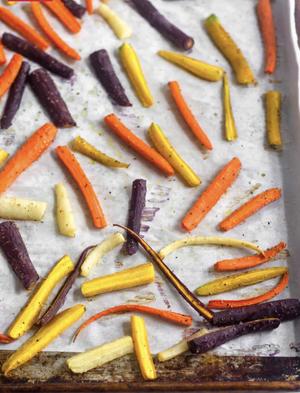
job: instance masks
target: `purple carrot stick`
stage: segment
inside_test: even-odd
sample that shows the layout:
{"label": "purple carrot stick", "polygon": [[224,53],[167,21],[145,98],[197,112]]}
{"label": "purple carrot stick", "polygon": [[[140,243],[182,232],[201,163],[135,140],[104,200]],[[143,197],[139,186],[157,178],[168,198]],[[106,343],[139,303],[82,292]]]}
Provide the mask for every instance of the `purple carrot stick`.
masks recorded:
{"label": "purple carrot stick", "polygon": [[17,227],[14,222],[10,221],[0,223],[0,245],[9,263],[16,275],[20,280],[25,288],[26,289],[32,289],[38,280],[39,276],[34,267],[32,263],[27,250],[20,233]]}
{"label": "purple carrot stick", "polygon": [[81,5],[75,1],[73,0],[62,0],[62,1],[66,8],[68,8],[71,13],[76,17],[78,18],[82,18],[86,11],[86,8]]}
{"label": "purple carrot stick", "polygon": [[[131,229],[138,234],[140,234],[142,213],[145,206],[146,193],[147,191],[146,184],[146,180],[142,179],[137,179],[133,181],[132,188],[131,198],[130,202],[128,218],[128,222],[127,226]],[[127,240],[125,244],[125,248],[128,254],[132,255],[136,253],[138,249],[138,243],[128,232],[127,236]]]}

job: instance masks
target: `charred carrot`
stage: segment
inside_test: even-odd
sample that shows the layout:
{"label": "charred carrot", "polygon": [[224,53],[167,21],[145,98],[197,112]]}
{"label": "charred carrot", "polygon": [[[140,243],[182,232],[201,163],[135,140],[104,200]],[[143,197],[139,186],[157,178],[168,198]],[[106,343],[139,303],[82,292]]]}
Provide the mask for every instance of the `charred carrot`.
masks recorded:
{"label": "charred carrot", "polygon": [[267,262],[271,260],[283,250],[286,248],[286,243],[281,242],[273,247],[268,249],[262,253],[254,255],[239,258],[229,259],[219,261],[214,264],[214,270],[220,272],[231,271],[235,271],[249,268],[257,266]]}
{"label": "charred carrot", "polygon": [[62,0],[50,0],[52,1],[47,1],[43,2],[43,5],[45,5],[70,32],[74,33],[78,33],[81,29],[81,24],[68,9],[64,5],[61,1]]}
{"label": "charred carrot", "polygon": [[6,56],[4,50],[4,48],[1,42],[0,43],[0,65],[2,65],[6,63]]}
{"label": "charred carrot", "polygon": [[112,307],[102,311],[92,316],[81,325],[74,334],[73,341],[74,342],[80,333],[87,327],[92,323],[103,317],[114,314],[117,314],[129,312],[134,312],[145,313],[150,315],[157,316],[168,321],[181,325],[186,326],[190,326],[192,323],[192,317],[182,314],[166,310],[163,310],[152,307],[136,304],[125,304],[113,307]]}
{"label": "charred carrot", "polygon": [[4,7],[0,7],[0,20],[12,29],[17,32],[21,35],[27,40],[36,45],[41,49],[44,50],[49,47],[49,43],[33,28],[18,17],[12,12],[8,9]]}
{"label": "charred carrot", "polygon": [[277,150],[281,150],[283,145],[282,141],[281,124],[281,104],[282,100],[281,91],[272,90],[267,92],[264,97],[265,99],[266,123],[267,139],[269,144],[273,149]]}
{"label": "charred carrot", "polygon": [[259,304],[269,300],[275,297],[284,291],[288,284],[289,278],[288,273],[285,273],[282,277],[279,282],[275,287],[261,295],[253,297],[247,299],[235,300],[211,300],[208,304],[208,308],[213,309],[220,309],[235,308]]}
{"label": "charred carrot", "polygon": [[78,186],[85,200],[91,215],[95,228],[103,228],[107,225],[105,217],[96,194],[91,184],[79,163],[75,157],[67,146],[58,146],[56,149],[56,153],[58,157],[62,162],[67,169]]}
{"label": "charred carrot", "polygon": [[86,8],[88,13],[91,14],[93,13],[93,0],[86,0]]}
{"label": "charred carrot", "polygon": [[38,159],[51,144],[54,140],[56,136],[57,130],[54,125],[50,123],[46,123],[46,124],[39,128],[35,133],[31,135],[23,145],[7,163],[0,172],[0,193],[4,192],[16,180],[18,176],[28,168],[32,163]]}
{"label": "charred carrot", "polygon": [[273,17],[271,4],[270,0],[258,0],[257,7],[257,14],[265,50],[265,73],[271,74],[275,72],[277,59],[277,48],[275,27]]}
{"label": "charred carrot", "polygon": [[281,198],[281,190],[277,188],[272,188],[263,192],[252,198],[232,213],[219,224],[219,229],[223,231],[227,231],[235,227],[243,222],[252,215],[254,214],[265,206]]}
{"label": "charred carrot", "polygon": [[49,39],[62,53],[71,58],[75,60],[80,60],[81,58],[79,54],[76,50],[72,48],[59,36],[48,22],[42,10],[40,3],[34,1],[30,3],[32,12],[38,24],[41,29]]}
{"label": "charred carrot", "polygon": [[0,98],[4,95],[13,83],[17,76],[19,72],[22,65],[23,58],[22,56],[18,54],[14,54],[7,66],[0,77]]}
{"label": "charred carrot", "polygon": [[142,140],[132,133],[114,114],[108,114],[104,119],[105,122],[112,131],[123,141],[134,150],[159,169],[168,176],[174,176],[174,171],[172,167],[163,157],[147,144]]}
{"label": "charred carrot", "polygon": [[200,143],[208,150],[212,150],[213,146],[210,140],[202,128],[189,107],[182,94],[180,86],[177,81],[172,81],[168,83],[168,84],[172,97],[181,115],[188,126]]}
{"label": "charred carrot", "polygon": [[182,227],[187,231],[191,231],[196,228],[206,215],[216,204],[219,200],[233,183],[238,176],[241,168],[241,161],[236,157],[227,163],[217,175],[208,187],[205,189],[196,202],[187,213],[182,221]]}

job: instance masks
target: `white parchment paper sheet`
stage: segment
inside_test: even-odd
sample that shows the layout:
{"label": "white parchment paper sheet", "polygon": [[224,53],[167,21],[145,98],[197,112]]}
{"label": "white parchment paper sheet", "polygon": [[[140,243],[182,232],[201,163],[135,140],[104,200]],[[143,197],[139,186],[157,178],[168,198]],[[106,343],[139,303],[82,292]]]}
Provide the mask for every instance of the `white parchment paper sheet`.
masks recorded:
{"label": "white parchment paper sheet", "polygon": [[[134,33],[130,41],[137,51],[155,99],[155,106],[145,110],[137,99],[120,65],[117,50],[121,43],[97,13],[92,16],[84,15],[81,33],[72,36],[45,10],[49,19],[63,38],[80,52],[83,61],[72,64],[77,76],[73,84],[54,76],[58,87],[77,123],[77,128],[60,130],[54,145],[14,183],[6,195],[42,200],[49,203],[44,223],[17,222],[33,262],[41,276],[45,275],[57,260],[68,253],[75,261],[86,246],[98,243],[114,230],[112,223],[126,223],[128,205],[132,181],[137,178],[146,178],[148,187],[147,206],[160,208],[145,237],[156,250],[179,238],[187,236],[180,229],[180,221],[187,210],[222,166],[236,155],[242,160],[243,168],[235,184],[191,235],[217,235],[216,224],[254,192],[259,192],[270,187],[282,187],[281,153],[271,151],[266,147],[263,93],[274,87],[283,91],[286,114],[290,103],[285,81],[288,77],[289,61],[285,51],[289,38],[286,34],[289,18],[286,0],[275,0],[274,9],[278,19],[279,53],[279,69],[276,76],[264,76],[263,71],[263,50],[255,12],[255,0],[189,0],[173,1],[153,0],[154,4],[175,23],[195,38],[195,46],[191,52],[192,56],[224,67],[230,76],[233,107],[239,135],[237,143],[227,143],[223,138],[222,84],[203,81],[170,64],[155,54],[160,49],[175,49],[122,0],[111,0],[110,5],[132,26]],[[103,126],[102,117],[113,111],[141,138],[146,139],[146,130],[153,120],[160,125],[179,152],[203,179],[201,187],[191,189],[186,187],[178,177],[167,179],[125,147]],[[56,145],[66,144],[77,135],[81,135],[100,149],[123,161],[131,163],[129,170],[110,170],[80,155],[76,155],[98,194],[110,225],[104,230],[93,230],[85,204],[73,183],[56,159],[53,150]],[[191,314],[195,317],[197,327],[199,318],[157,271],[156,282],[147,286],[99,296],[87,302],[80,294],[81,277],[68,296],[65,307],[81,302],[86,304],[87,310],[84,319],[105,308],[122,303],[136,301]],[[166,258],[166,262],[183,281],[193,290],[202,283],[220,276],[209,270],[215,261],[228,257],[243,255],[243,251],[212,247],[194,247],[181,250]],[[242,87],[237,85],[228,64],[209,39],[202,25],[204,19],[212,13],[216,13],[225,27],[239,45],[254,71],[259,83],[254,87]],[[242,225],[225,235],[253,241],[266,248],[288,238],[283,200],[264,209]],[[223,346],[216,351],[221,354],[295,355],[295,336],[293,323],[285,323],[274,332],[246,337]],[[129,315],[105,318],[85,330],[75,345],[70,340],[76,326],[71,328],[49,346],[48,350],[69,351],[81,351],[130,333]],[[0,146],[13,154],[29,135],[48,119],[30,89],[26,88],[22,105],[11,128],[0,133]],[[89,53],[102,48],[106,49],[133,105],[129,110],[113,106],[89,67]],[[172,102],[166,85],[169,80],[178,80],[192,109],[213,142],[214,150],[209,154],[203,152],[179,116]],[[0,330],[4,331],[26,301],[27,296],[9,268],[5,258],[1,256],[0,294],[1,308]],[[58,235],[54,217],[54,185],[62,181],[66,184],[75,214],[78,231],[76,238],[71,239]],[[155,353],[175,343],[186,333],[180,328],[146,316],[152,352]],[[105,258],[104,262],[92,272],[92,277],[107,274],[145,262],[147,258],[141,253],[129,258],[117,250]],[[238,298],[256,295],[270,289],[277,281],[273,280],[259,285],[219,296],[221,298]],[[26,20],[31,20],[28,4],[13,6],[13,11]],[[283,130],[286,151],[291,147],[290,131],[284,115]],[[271,262],[269,266],[286,264],[285,260]],[[57,50],[51,49],[49,53],[61,59]],[[1,348],[15,348],[19,346],[19,342]],[[0,105],[2,110],[6,99],[2,99]],[[1,32],[10,30],[2,25]],[[296,263],[291,257],[290,264]]]}

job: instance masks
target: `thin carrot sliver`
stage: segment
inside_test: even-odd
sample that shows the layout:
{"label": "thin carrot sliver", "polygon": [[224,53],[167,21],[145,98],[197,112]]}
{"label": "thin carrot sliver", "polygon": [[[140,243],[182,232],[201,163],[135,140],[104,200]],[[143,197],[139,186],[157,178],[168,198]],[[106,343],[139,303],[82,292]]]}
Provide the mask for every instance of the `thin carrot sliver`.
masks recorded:
{"label": "thin carrot sliver", "polygon": [[3,344],[7,344],[12,342],[13,340],[12,338],[4,334],[0,333],[0,343]]}
{"label": "thin carrot sliver", "polygon": [[182,227],[187,231],[191,231],[196,228],[206,215],[216,204],[222,196],[233,183],[238,176],[241,168],[241,161],[236,157],[226,164],[209,185],[202,193],[198,199],[195,203],[186,214],[182,222]]}
{"label": "thin carrot sliver", "polygon": [[0,193],[4,192],[16,179],[19,175],[23,172],[35,161],[42,155],[45,150],[49,147],[56,137],[57,131],[56,127],[51,123],[46,123],[31,135],[26,141],[12,157],[3,168],[0,172]]}
{"label": "thin carrot sliver", "polygon": [[4,50],[4,48],[1,42],[0,43],[0,65],[2,65],[6,63],[6,56]]}
{"label": "thin carrot sliver", "polygon": [[235,308],[259,304],[269,300],[280,294],[280,293],[284,291],[288,284],[289,278],[288,273],[285,273],[279,282],[275,287],[263,294],[258,296],[246,299],[236,300],[212,300],[207,304],[208,308],[213,309],[220,309]]}
{"label": "thin carrot sliver", "polygon": [[22,64],[23,58],[22,56],[18,54],[14,54],[10,61],[0,76],[0,98],[5,94],[13,83],[19,72]]}
{"label": "thin carrot sliver", "polygon": [[114,132],[118,137],[134,150],[154,165],[168,176],[174,176],[174,170],[170,164],[158,153],[146,143],[131,132],[114,114],[108,114],[104,119],[105,123],[109,126],[110,130]]}
{"label": "thin carrot sliver", "polygon": [[80,60],[81,58],[79,54],[76,50],[72,48],[63,40],[61,38],[54,30],[48,22],[46,18],[43,13],[40,3],[33,1],[31,4],[31,8],[34,16],[36,20],[40,27],[47,36],[52,43],[63,53],[67,56],[71,58],[76,60]]}
{"label": "thin carrot sliver", "polygon": [[186,326],[190,326],[192,323],[192,316],[182,314],[166,310],[163,310],[147,306],[136,304],[125,304],[109,308],[98,313],[94,315],[84,322],[77,330],[74,335],[73,342],[74,342],[79,334],[88,326],[95,321],[101,318],[109,315],[130,312],[137,312],[146,313],[152,315],[157,316],[168,321],[181,325]]}
{"label": "thin carrot sliver", "polygon": [[93,0],[86,0],[86,8],[88,13],[91,14],[93,13]]}
{"label": "thin carrot sliver", "polygon": [[248,218],[254,214],[265,206],[281,198],[281,190],[278,188],[271,188],[259,194],[252,198],[233,212],[219,224],[219,229],[223,231],[227,231],[235,227],[243,222]]}
{"label": "thin carrot sliver", "polygon": [[89,210],[95,227],[98,228],[103,228],[107,226],[107,223],[99,201],[95,192],[90,182],[79,163],[75,157],[67,146],[57,146],[56,149],[56,153],[59,158],[67,169],[78,186],[85,200]]}
{"label": "thin carrot sliver", "polygon": [[258,254],[239,258],[229,259],[219,261],[214,264],[214,270],[219,272],[234,271],[245,269],[257,266],[267,262],[271,260],[279,253],[286,248],[286,242],[281,242],[273,247],[268,249],[262,254]]}
{"label": "thin carrot sliver", "polygon": [[16,31],[26,39],[32,43],[36,45],[41,49],[44,50],[48,48],[49,44],[46,39],[45,39],[32,27],[18,17],[11,11],[4,7],[0,7],[0,20],[7,25],[12,29]]}
{"label": "thin carrot sliver", "polygon": [[257,6],[257,11],[258,19],[264,44],[265,50],[265,73],[273,74],[276,68],[277,58],[277,51],[276,34],[274,22],[273,17],[271,4],[270,0],[259,0]]}
{"label": "thin carrot sliver", "polygon": [[172,81],[168,83],[171,94],[176,105],[183,118],[190,129],[199,141],[206,149],[211,150],[213,149],[213,145],[195,117],[192,112],[184,98],[182,94],[180,86],[177,81]]}
{"label": "thin carrot sliver", "polygon": [[51,0],[47,1],[44,1],[42,4],[49,8],[50,10],[57,18],[70,32],[74,33],[78,33],[81,29],[81,24],[74,16],[64,5],[60,0]]}

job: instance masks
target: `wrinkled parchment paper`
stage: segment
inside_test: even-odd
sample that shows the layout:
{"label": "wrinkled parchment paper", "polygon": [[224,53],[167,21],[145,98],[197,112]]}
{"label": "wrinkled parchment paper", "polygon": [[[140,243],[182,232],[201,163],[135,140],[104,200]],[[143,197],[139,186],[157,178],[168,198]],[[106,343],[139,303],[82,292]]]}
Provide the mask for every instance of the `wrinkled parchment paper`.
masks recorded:
{"label": "wrinkled parchment paper", "polygon": [[[292,79],[288,48],[289,42],[289,28],[288,1],[275,0],[274,8],[278,22],[279,49],[279,68],[276,76],[264,76],[263,71],[263,50],[255,13],[255,0],[189,0],[173,1],[153,0],[154,4],[167,16],[196,39],[192,56],[224,67],[230,76],[232,101],[239,137],[237,143],[228,143],[223,138],[222,84],[203,81],[170,64],[155,54],[159,49],[174,50],[172,46],[139,16],[125,1],[111,0],[110,4],[133,28],[134,33],[130,41],[137,51],[155,99],[155,105],[149,109],[142,108],[120,65],[117,50],[121,43],[97,13],[92,16],[84,15],[81,33],[72,36],[45,10],[49,19],[59,34],[80,52],[83,61],[73,64],[77,78],[71,83],[54,76],[60,91],[77,123],[77,128],[60,130],[54,145],[14,183],[6,195],[47,201],[48,207],[43,223],[17,222],[33,262],[41,276],[45,276],[54,263],[67,253],[76,261],[81,251],[89,245],[98,243],[115,230],[112,223],[125,224],[132,181],[137,178],[147,178],[147,207],[160,208],[152,222],[143,222],[151,228],[143,235],[157,251],[172,241],[188,236],[180,230],[180,221],[187,210],[221,167],[236,155],[242,160],[243,170],[234,185],[191,235],[219,235],[215,225],[253,193],[272,187],[282,187],[282,167],[294,168],[296,162],[285,161],[280,153],[269,150],[266,144],[262,94],[273,87],[282,90],[284,95],[283,131],[286,157],[293,146],[294,127],[288,127],[287,116],[292,100],[289,89],[295,88],[295,81],[289,85],[285,82]],[[80,302],[88,306],[84,318],[49,346],[48,350],[69,351],[81,351],[130,333],[130,315],[112,316],[95,323],[84,332],[75,344],[71,344],[71,336],[82,321],[100,310],[122,303],[135,302],[191,314],[195,317],[195,329],[201,325],[201,320],[157,271],[155,284],[103,295],[87,300],[81,296],[80,287],[84,278],[79,278],[67,299],[64,308]],[[114,111],[136,134],[145,140],[148,127],[153,120],[160,125],[179,152],[201,177],[203,182],[199,188],[187,188],[178,177],[167,179],[118,141],[102,123],[103,116]],[[131,164],[128,170],[115,170],[103,167],[80,155],[76,155],[96,190],[110,225],[104,230],[94,230],[84,201],[68,175],[57,161],[53,152],[55,146],[65,144],[79,134],[108,154]],[[165,259],[168,264],[192,291],[202,283],[220,276],[211,271],[212,264],[220,259],[242,255],[248,251],[202,246],[183,249]],[[242,87],[237,85],[228,64],[209,39],[201,24],[210,13],[216,13],[225,27],[240,46],[254,71],[259,83],[254,87]],[[288,238],[284,199],[265,209],[224,236],[246,239],[266,248]],[[223,346],[216,351],[220,354],[295,355],[297,346],[293,323],[285,323],[274,332],[248,336]],[[0,133],[0,146],[13,154],[29,135],[49,119],[27,86],[21,107],[11,128]],[[133,105],[129,110],[113,106],[89,67],[88,54],[102,48],[106,49]],[[215,148],[210,154],[203,152],[179,116],[171,100],[166,84],[170,80],[178,80],[193,111],[212,140]],[[1,302],[0,330],[4,331],[26,301],[28,294],[23,290],[1,254],[0,296]],[[66,184],[74,211],[78,230],[76,238],[71,239],[58,235],[54,217],[54,185],[61,181]],[[174,344],[190,331],[146,316],[152,353],[156,353]],[[146,256],[141,252],[130,258],[117,249],[104,258],[104,262],[93,270],[91,278],[111,273],[145,262]],[[273,287],[278,280],[273,280],[218,297],[231,299],[258,295]],[[294,250],[290,248],[289,266],[294,269],[291,279],[293,292],[285,291],[284,297],[300,295],[296,287],[298,270]],[[28,4],[19,4],[12,9],[25,19],[31,20]],[[269,266],[286,265],[286,259],[270,262]],[[1,348],[17,348],[28,336],[15,343]],[[57,50],[51,49],[50,53],[61,59]],[[294,180],[291,176],[286,182],[285,188]],[[10,30],[1,24],[1,32]],[[290,214],[291,222],[297,216]],[[1,99],[1,111],[5,99]]]}

